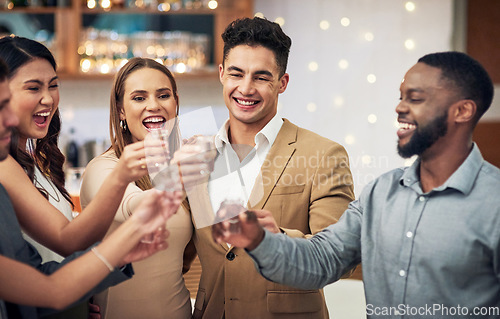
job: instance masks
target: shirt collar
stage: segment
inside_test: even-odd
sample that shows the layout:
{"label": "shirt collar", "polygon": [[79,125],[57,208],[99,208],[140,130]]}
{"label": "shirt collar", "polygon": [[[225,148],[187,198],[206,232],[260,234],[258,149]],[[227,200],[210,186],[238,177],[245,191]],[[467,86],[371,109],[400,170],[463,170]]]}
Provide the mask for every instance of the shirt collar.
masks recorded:
{"label": "shirt collar", "polygon": [[228,133],[229,124],[229,120],[228,118],[219,130],[215,137],[215,145],[218,150],[222,148],[224,145],[225,144],[229,144]]}
{"label": "shirt collar", "polygon": [[[267,139],[269,143],[269,146],[273,144],[283,124],[283,119],[276,114],[266,125],[266,126],[257,133],[254,139],[255,143],[257,147]],[[224,123],[215,137],[215,146],[219,151],[225,144],[229,144],[228,132],[229,126],[229,119]]]}
{"label": "shirt collar", "polygon": [[257,147],[264,142],[265,138],[269,142],[269,146],[273,144],[283,124],[283,119],[281,118],[276,114],[266,125],[262,130],[257,133],[254,140]]}
{"label": "shirt collar", "polygon": [[[472,150],[466,159],[459,167],[448,179],[444,184],[434,189],[434,191],[441,191],[447,188],[453,188],[461,192],[466,195],[469,194],[472,189],[477,176],[483,164],[484,160],[476,143],[473,143],[473,148]],[[405,170],[400,180],[400,184],[409,187],[420,182],[419,175],[420,158],[417,159],[411,166]]]}

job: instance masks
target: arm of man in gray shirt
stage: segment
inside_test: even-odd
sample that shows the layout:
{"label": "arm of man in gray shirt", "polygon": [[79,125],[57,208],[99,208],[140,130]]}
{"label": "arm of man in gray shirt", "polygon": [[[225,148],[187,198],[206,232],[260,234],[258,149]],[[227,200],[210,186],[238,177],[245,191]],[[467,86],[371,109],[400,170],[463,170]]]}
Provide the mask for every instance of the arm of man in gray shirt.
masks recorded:
{"label": "arm of man in gray shirt", "polygon": [[256,248],[248,252],[253,259],[259,272],[268,280],[303,289],[318,289],[337,280],[361,261],[361,228],[362,214],[358,201],[351,202],[348,208],[339,221],[309,239],[291,238],[283,234],[276,234],[266,231],[263,240]]}

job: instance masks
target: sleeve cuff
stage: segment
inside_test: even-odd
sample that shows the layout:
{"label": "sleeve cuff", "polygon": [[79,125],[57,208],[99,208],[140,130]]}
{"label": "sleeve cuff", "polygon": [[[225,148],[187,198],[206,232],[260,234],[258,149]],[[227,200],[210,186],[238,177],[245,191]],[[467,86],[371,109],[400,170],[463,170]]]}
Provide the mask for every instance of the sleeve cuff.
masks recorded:
{"label": "sleeve cuff", "polygon": [[265,264],[272,260],[276,257],[270,252],[275,251],[275,247],[277,243],[276,237],[284,235],[282,234],[274,234],[265,229],[263,240],[257,247],[251,251],[247,251],[248,253],[254,260],[260,269],[260,266]]}

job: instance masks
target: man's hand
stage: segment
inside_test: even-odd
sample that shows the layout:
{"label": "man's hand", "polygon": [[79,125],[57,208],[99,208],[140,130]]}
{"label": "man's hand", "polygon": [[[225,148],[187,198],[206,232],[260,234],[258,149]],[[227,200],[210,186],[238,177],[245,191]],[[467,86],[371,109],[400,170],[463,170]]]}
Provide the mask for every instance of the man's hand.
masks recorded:
{"label": "man's hand", "polygon": [[213,137],[201,136],[195,136],[184,141],[184,145],[177,151],[175,153],[170,164],[177,164],[180,170],[182,182],[185,189],[189,189],[195,185],[208,182],[209,175],[213,170],[213,163],[217,153],[213,141]]}
{"label": "man's hand", "polygon": [[264,210],[257,210],[253,211],[255,212],[257,219],[260,225],[264,228],[273,233],[280,233],[281,231],[270,211]]}
{"label": "man's hand", "polygon": [[247,211],[236,216],[239,220],[239,232],[231,232],[230,229],[231,222],[229,220],[225,220],[212,226],[212,235],[214,240],[218,243],[227,243],[237,247],[244,248],[250,251],[256,248],[264,238],[264,230],[258,221],[255,212],[251,211]]}

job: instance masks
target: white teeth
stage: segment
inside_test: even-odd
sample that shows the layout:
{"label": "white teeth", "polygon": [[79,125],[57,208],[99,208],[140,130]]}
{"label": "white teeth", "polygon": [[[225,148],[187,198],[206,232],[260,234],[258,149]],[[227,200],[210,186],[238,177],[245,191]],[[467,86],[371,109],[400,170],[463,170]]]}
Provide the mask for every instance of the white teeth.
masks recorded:
{"label": "white teeth", "polygon": [[402,129],[407,130],[412,129],[416,127],[416,125],[408,123],[398,122],[399,126],[399,129]]}
{"label": "white teeth", "polygon": [[237,102],[240,104],[247,106],[253,105],[257,103],[256,101],[245,101],[237,99]]}
{"label": "white teeth", "polygon": [[50,115],[50,112],[43,112],[45,113],[40,113],[34,114],[37,116],[41,116],[45,117]]}
{"label": "white teeth", "polygon": [[143,121],[146,122],[153,122],[151,123],[163,122],[164,120],[164,119],[160,117],[157,117],[153,118],[148,118]]}

